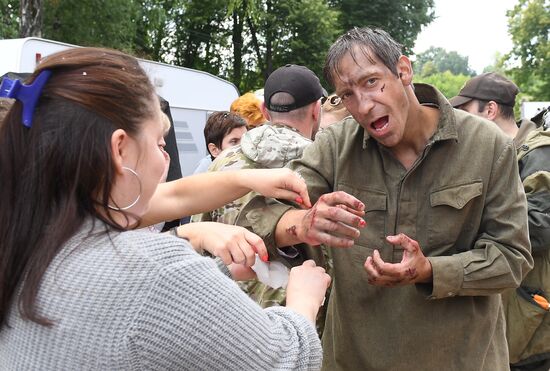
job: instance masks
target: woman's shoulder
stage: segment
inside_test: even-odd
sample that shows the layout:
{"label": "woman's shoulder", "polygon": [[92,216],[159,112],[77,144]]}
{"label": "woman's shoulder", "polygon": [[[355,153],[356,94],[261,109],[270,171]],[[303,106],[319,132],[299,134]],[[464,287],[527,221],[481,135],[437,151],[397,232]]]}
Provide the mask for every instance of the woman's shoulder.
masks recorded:
{"label": "woman's shoulder", "polygon": [[148,228],[126,231],[118,231],[106,226],[103,222],[96,220],[91,222],[87,220],[78,231],[68,242],[60,255],[65,256],[71,261],[85,260],[90,261],[100,260],[107,264],[120,264],[127,265],[131,262],[136,262],[143,268],[149,266],[148,270],[155,270],[174,263],[190,262],[203,259],[200,255],[196,253],[188,241],[168,234],[151,232]]}
{"label": "woman's shoulder", "polygon": [[152,232],[146,229],[140,229],[138,230],[126,231],[118,233],[113,239],[113,243],[117,248],[139,256],[143,259],[155,264],[164,265],[168,265],[177,262],[199,259],[203,258],[196,253],[192,246],[187,240],[179,238],[169,234]]}
{"label": "woman's shoulder", "polygon": [[67,274],[67,278],[73,279],[75,274],[88,282],[99,280],[103,281],[106,275],[121,282],[125,281],[130,286],[144,286],[163,277],[190,272],[200,276],[200,272],[221,270],[227,274],[214,259],[200,256],[186,240],[167,234],[152,232],[148,229],[125,231],[119,231],[107,226],[102,222],[97,220],[92,225],[87,221],[67,243],[56,257],[50,271],[59,273],[63,272]]}

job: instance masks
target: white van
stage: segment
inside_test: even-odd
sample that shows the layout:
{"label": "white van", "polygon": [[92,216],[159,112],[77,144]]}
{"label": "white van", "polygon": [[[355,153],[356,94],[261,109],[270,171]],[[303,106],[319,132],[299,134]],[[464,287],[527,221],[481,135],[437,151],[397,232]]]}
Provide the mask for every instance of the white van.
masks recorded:
{"label": "white van", "polygon": [[534,102],[522,102],[520,107],[521,117],[522,118],[530,119],[538,114],[542,111],[546,110],[550,106],[550,102],[541,101],[538,101]]}
{"label": "white van", "polygon": [[[203,132],[208,115],[214,111],[229,110],[231,104],[239,95],[237,88],[232,83],[208,73],[196,70],[140,59],[140,63],[148,75],[156,89],[157,93],[169,102],[174,125],[182,174],[184,176],[192,174],[197,163],[207,155]],[[55,41],[31,37],[31,38],[0,40],[0,77],[8,72],[26,73],[32,72],[40,59],[59,51],[77,46]]]}

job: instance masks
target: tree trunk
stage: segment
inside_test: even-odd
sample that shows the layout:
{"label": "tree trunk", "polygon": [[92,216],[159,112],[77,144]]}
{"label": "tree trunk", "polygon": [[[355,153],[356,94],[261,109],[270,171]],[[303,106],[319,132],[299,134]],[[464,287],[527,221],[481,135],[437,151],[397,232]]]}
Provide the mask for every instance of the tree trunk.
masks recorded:
{"label": "tree trunk", "polygon": [[20,37],[41,37],[42,25],[42,0],[20,0],[20,15],[21,19],[20,28]]}
{"label": "tree trunk", "polygon": [[262,72],[262,74],[265,69],[265,64],[263,60],[263,58],[261,54],[259,42],[257,36],[257,31],[256,27],[249,16],[246,17],[248,27],[249,27],[251,33],[253,48],[256,54],[258,66]]}
{"label": "tree trunk", "polygon": [[[243,38],[242,34],[243,28],[243,18],[245,17],[239,15],[236,9],[233,12],[233,28],[232,32],[233,54],[233,78],[232,78],[234,85],[240,89],[241,88],[240,84],[242,79],[242,56]],[[243,9],[245,9],[246,4],[243,0]]]}
{"label": "tree trunk", "polygon": [[[266,45],[265,70],[263,71],[264,75],[264,80],[266,80],[273,70],[273,58],[272,51],[273,29],[273,25],[269,22],[266,28]],[[267,7],[267,15],[272,14],[272,1],[268,0],[266,3]]]}

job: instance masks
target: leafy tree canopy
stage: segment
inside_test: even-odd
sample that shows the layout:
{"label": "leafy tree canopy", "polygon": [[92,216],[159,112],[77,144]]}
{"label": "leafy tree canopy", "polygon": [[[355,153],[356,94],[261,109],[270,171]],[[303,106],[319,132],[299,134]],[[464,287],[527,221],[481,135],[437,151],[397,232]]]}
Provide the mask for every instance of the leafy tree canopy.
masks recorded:
{"label": "leafy tree canopy", "polygon": [[19,17],[18,13],[19,7],[19,1],[11,0],[0,0],[0,39],[17,38],[19,33]]}
{"label": "leafy tree canopy", "polygon": [[433,21],[435,17],[434,12],[434,0],[371,0],[367,1],[361,0],[332,0],[331,2],[340,12],[339,18],[341,27],[345,31],[355,27],[371,26],[381,28],[388,32],[397,41],[403,45],[405,54],[411,54],[415,41],[423,26],[427,25]]}
{"label": "leafy tree canopy", "polygon": [[414,69],[416,73],[424,76],[428,76],[435,73],[441,73],[448,71],[455,75],[467,75],[472,76],[476,74],[469,66],[468,57],[462,56],[455,51],[451,51],[449,52],[442,48],[433,46],[416,56],[416,60],[414,64]]}
{"label": "leafy tree canopy", "polygon": [[275,68],[287,63],[305,64],[320,76],[328,48],[343,31],[355,26],[371,26],[383,28],[403,45],[408,55],[422,27],[433,20],[434,0],[372,0],[368,2],[360,0],[112,0],[0,0],[1,17],[0,36],[6,38],[17,37],[20,5],[41,6],[43,17],[41,32],[43,37],[73,44],[111,47],[133,53],[140,57],[202,70],[229,79],[242,91],[252,90],[263,86],[265,79]]}
{"label": "leafy tree canopy", "polygon": [[550,2],[546,0],[519,0],[517,5],[507,13],[509,24],[509,31],[512,37],[513,49],[504,59],[505,66],[509,69],[512,78],[526,96],[535,101],[550,101],[550,45],[549,41],[550,31]]}
{"label": "leafy tree canopy", "polygon": [[451,71],[447,70],[443,72],[436,72],[431,74],[427,76],[416,76],[414,80],[416,82],[426,83],[434,86],[440,90],[447,98],[455,97],[467,80],[471,79],[471,76],[462,74],[454,75]]}
{"label": "leafy tree canopy", "polygon": [[134,51],[133,39],[136,32],[136,15],[140,5],[133,0],[112,0],[108,2],[97,0],[44,0],[44,6],[43,37],[46,38],[84,46],[105,46],[127,51]]}

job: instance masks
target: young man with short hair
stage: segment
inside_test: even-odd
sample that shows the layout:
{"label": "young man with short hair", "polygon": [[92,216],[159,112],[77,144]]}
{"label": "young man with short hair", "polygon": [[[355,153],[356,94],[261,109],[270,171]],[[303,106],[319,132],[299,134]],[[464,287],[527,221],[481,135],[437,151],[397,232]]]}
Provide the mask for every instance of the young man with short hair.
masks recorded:
{"label": "young man with short hair", "polygon": [[239,144],[242,136],[247,131],[246,122],[243,118],[236,114],[225,111],[219,111],[211,114],[208,119],[205,126],[204,131],[205,142],[209,155],[201,160],[194,172],[194,174],[205,172],[216,157],[225,149],[230,148]]}

